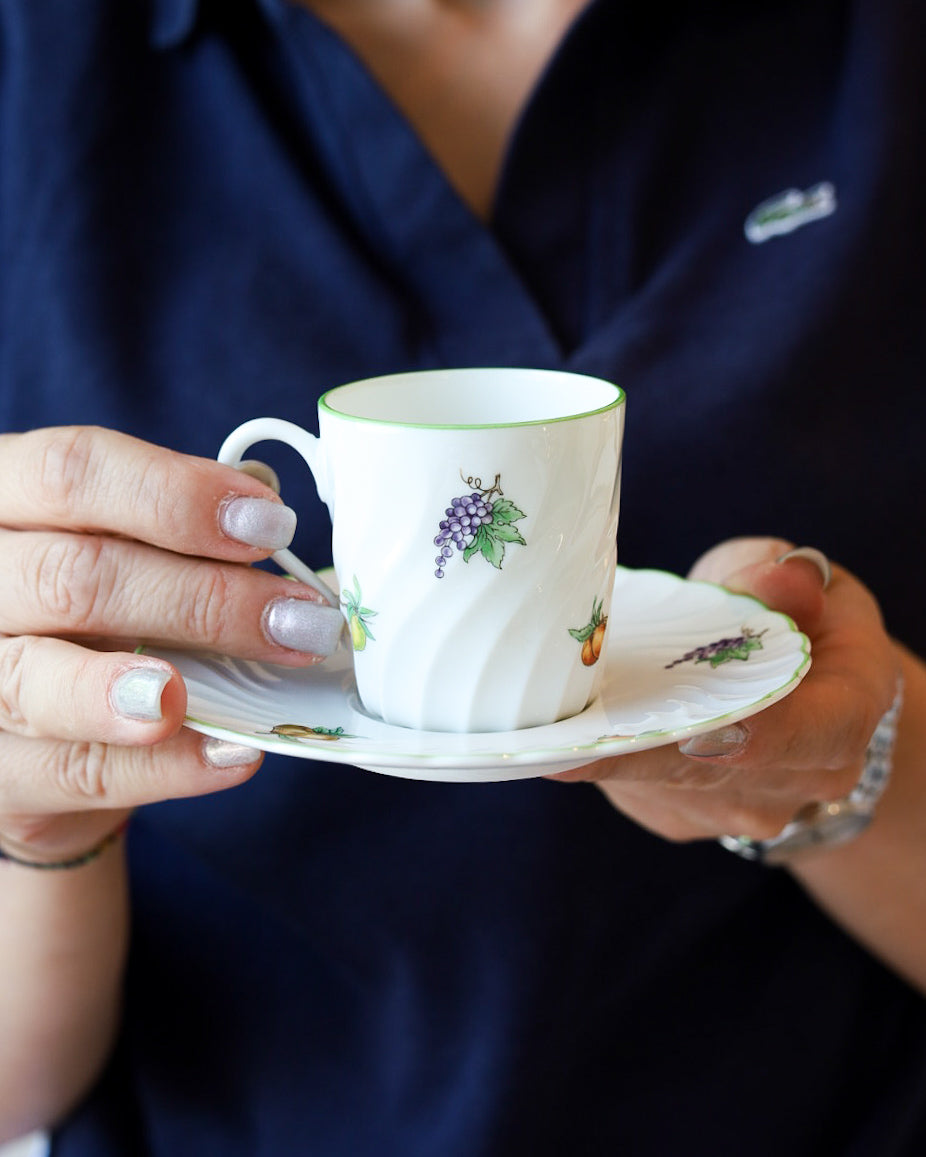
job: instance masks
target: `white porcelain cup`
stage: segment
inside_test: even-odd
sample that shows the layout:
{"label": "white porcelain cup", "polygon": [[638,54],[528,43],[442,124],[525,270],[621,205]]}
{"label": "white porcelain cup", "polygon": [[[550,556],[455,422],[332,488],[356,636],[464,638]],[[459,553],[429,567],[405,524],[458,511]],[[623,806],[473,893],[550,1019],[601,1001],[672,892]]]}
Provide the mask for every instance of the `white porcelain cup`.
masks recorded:
{"label": "white porcelain cup", "polygon": [[604,663],[597,662],[609,614],[615,567],[625,395],[611,382],[572,373],[528,369],[482,368],[411,372],[350,383],[328,391],[319,401],[319,437],[278,418],[259,418],[245,423],[226,438],[218,460],[237,466],[255,443],[274,439],[292,446],[308,463],[333,522],[333,556],[340,592],[337,596],[288,550],[273,556],[286,571],[321,590],[343,608],[354,653],[357,690],[364,710],[388,723],[423,730],[467,732],[508,731],[552,722],[581,712],[595,695]]}

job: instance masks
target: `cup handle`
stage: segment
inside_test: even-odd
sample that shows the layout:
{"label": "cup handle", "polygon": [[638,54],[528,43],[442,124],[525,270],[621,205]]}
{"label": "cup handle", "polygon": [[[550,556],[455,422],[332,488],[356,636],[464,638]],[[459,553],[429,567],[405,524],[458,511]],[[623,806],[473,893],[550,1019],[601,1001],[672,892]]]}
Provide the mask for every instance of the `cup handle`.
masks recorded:
{"label": "cup handle", "polygon": [[[231,432],[222,444],[217,457],[218,462],[234,467],[239,467],[249,448],[256,443],[263,441],[280,441],[295,449],[306,462],[318,482],[319,439],[295,424],[281,419],[269,418],[257,418],[246,422]],[[273,561],[286,573],[316,590],[334,607],[340,607],[339,597],[320,577],[287,548],[272,553]]]}

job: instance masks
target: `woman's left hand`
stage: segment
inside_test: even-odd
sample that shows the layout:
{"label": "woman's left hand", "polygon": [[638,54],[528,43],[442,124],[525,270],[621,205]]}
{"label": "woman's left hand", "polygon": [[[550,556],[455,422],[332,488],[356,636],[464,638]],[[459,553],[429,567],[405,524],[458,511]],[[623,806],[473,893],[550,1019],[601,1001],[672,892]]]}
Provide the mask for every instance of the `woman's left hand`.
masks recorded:
{"label": "woman's left hand", "polygon": [[896,650],[886,633],[875,599],[859,581],[836,565],[825,591],[823,570],[804,556],[786,557],[792,546],[778,539],[736,539],[721,544],[697,561],[689,577],[710,580],[756,597],[774,609],[787,613],[812,640],[812,668],[792,694],[749,719],[675,745],[598,762],[557,778],[594,780],[621,811],[667,839],[686,840],[730,834],[760,840],[775,836],[807,803],[838,799],[850,793],[860,777],[867,745],[876,725],[893,700],[900,665]]}
{"label": "woman's left hand", "polygon": [[[893,772],[872,823],[851,842],[804,850],[785,865],[826,913],[898,974],[926,993],[926,726],[926,664],[887,635],[875,598],[859,580],[838,565],[820,566],[778,539],[735,539],[719,545],[697,561],[690,577],[713,581],[754,596],[772,608],[788,614],[811,639],[813,666],[791,695],[746,720],[675,745],[604,760],[552,778],[594,781],[621,812],[665,838],[679,842],[728,835],[770,840],[809,803],[843,799],[857,786],[874,729],[894,700],[901,673],[905,686],[893,757]],[[832,570],[827,584],[823,571]]]}

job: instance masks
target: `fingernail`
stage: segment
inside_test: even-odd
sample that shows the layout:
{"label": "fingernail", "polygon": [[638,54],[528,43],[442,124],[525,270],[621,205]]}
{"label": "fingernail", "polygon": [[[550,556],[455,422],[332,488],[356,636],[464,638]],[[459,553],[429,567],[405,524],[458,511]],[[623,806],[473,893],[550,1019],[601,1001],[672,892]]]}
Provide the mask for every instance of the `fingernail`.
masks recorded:
{"label": "fingernail", "polygon": [[252,747],[207,736],[202,743],[202,754],[204,761],[216,768],[224,769],[245,766],[256,762],[260,756],[259,751]]}
{"label": "fingernail", "polygon": [[824,591],[829,586],[832,576],[832,570],[830,562],[824,553],[816,548],[808,547],[798,547],[786,552],[776,559],[776,563],[782,563],[795,558],[804,559],[816,566],[822,577]]}
{"label": "fingernail", "polygon": [[279,598],[269,604],[265,616],[265,629],[268,636],[274,643],[292,650],[323,656],[330,655],[338,645],[344,623],[340,610],[332,606],[315,603],[305,599]]}
{"label": "fingernail", "polygon": [[113,684],[110,695],[112,707],[117,713],[125,718],[138,721],[158,721],[162,720],[161,698],[163,691],[171,677],[171,672],[162,668],[150,667],[141,667],[131,669],[118,677]]}
{"label": "fingernail", "polygon": [[222,508],[220,514],[220,525],[223,532],[229,537],[247,545],[263,549],[278,550],[287,548],[292,541],[296,525],[296,514],[290,507],[266,499],[241,496],[231,499]]}
{"label": "fingernail", "polygon": [[680,752],[687,756],[705,758],[728,756],[743,747],[748,737],[747,729],[739,724],[732,724],[694,737],[679,745]]}

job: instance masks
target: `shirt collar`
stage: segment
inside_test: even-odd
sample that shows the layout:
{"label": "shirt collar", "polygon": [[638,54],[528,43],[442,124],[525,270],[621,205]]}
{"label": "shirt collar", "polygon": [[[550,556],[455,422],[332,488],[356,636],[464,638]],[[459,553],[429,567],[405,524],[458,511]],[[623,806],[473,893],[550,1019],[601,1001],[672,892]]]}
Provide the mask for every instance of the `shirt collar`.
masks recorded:
{"label": "shirt collar", "polygon": [[150,0],[150,42],[157,49],[168,49],[178,46],[191,34],[198,16],[201,0]]}

